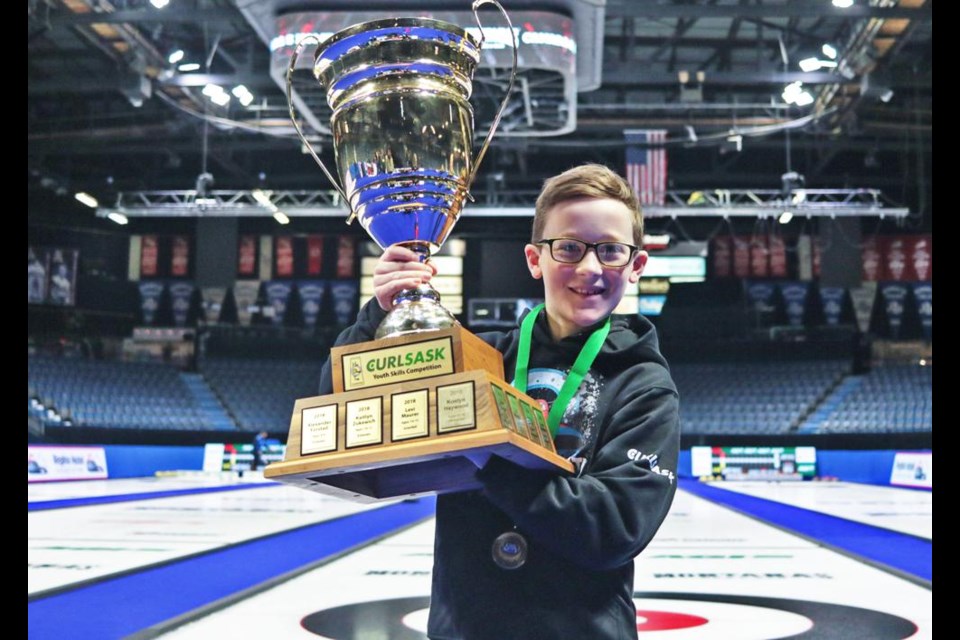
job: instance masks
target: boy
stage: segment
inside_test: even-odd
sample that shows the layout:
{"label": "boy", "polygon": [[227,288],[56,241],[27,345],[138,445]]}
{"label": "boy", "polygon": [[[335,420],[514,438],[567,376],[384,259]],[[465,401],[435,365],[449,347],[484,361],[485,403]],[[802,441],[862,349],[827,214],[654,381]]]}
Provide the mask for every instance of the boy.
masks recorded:
{"label": "boy", "polygon": [[[441,495],[437,499],[433,578],[427,635],[433,640],[595,640],[637,638],[636,608],[633,599],[634,560],[654,536],[670,508],[676,489],[675,472],[679,446],[678,394],[660,350],[654,326],[642,316],[612,315],[628,285],[638,282],[648,256],[642,249],[643,223],[635,194],[622,178],[604,166],[587,163],[547,180],[536,204],[531,243],[523,249],[531,276],[544,281],[545,307],[529,311],[512,331],[477,334],[502,352],[507,379],[549,408],[557,397],[562,398],[548,420],[559,452],[574,461],[578,472],[571,476],[529,471],[494,455],[477,474],[482,489]],[[436,269],[400,246],[387,247],[374,271],[375,298],[360,311],[357,324],[342,333],[337,344],[370,340],[397,291],[430,280]],[[331,393],[329,362],[324,367],[320,393]]]}

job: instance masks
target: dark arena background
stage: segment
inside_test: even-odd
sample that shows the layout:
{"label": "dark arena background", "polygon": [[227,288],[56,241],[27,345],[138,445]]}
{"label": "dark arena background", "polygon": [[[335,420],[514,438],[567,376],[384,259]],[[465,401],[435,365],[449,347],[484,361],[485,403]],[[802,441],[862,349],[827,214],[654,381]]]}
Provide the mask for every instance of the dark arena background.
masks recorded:
{"label": "dark arena background", "polygon": [[[523,262],[536,196],[545,178],[585,161],[605,164],[631,181],[643,205],[648,268],[617,311],[645,315],[655,326],[681,396],[681,453],[676,500],[660,532],[636,561],[637,627],[641,640],[930,639],[932,629],[932,0],[702,0],[501,0],[514,32],[491,3],[477,11],[486,34],[471,94],[477,155],[493,122],[499,122],[455,226],[434,260],[442,302],[470,332],[510,328],[544,293]],[[265,465],[284,460],[296,400],[317,395],[320,371],[335,338],[372,294],[372,270],[380,251],[309,153],[335,167],[330,107],[313,73],[311,45],[291,75],[291,95],[306,144],[292,125],[286,91],[286,70],[299,38],[310,32],[324,38],[350,25],[382,17],[434,17],[480,33],[465,1],[28,0],[28,637],[35,639],[426,639],[435,495],[362,503],[278,482],[251,468],[254,436],[266,431]],[[516,34],[518,66],[511,88],[511,34]]]}

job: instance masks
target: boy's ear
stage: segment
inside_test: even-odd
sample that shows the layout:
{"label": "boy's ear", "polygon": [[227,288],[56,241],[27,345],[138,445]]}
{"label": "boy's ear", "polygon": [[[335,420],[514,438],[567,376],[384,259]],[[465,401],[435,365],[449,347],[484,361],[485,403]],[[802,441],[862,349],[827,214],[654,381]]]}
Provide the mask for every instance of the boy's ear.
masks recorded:
{"label": "boy's ear", "polygon": [[632,283],[637,283],[641,276],[647,262],[649,255],[646,251],[640,250],[635,257],[631,265],[631,272],[628,280]]}
{"label": "boy's ear", "polygon": [[541,255],[539,245],[527,244],[524,249],[527,265],[532,277],[536,279],[542,278],[542,270],[540,264]]}

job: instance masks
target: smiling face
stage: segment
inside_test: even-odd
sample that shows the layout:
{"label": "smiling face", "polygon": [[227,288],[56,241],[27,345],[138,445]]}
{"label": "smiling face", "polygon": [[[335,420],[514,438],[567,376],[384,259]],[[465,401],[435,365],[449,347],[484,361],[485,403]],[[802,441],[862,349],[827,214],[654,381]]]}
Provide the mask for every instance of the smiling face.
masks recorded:
{"label": "smiling face", "polygon": [[[531,276],[544,279],[545,303],[551,333],[556,340],[569,336],[602,320],[612,313],[620,302],[628,285],[638,282],[648,257],[645,251],[638,251],[630,263],[623,267],[606,267],[600,263],[594,250],[588,250],[581,261],[575,264],[561,263],[553,259],[547,244],[527,244],[524,250]],[[557,203],[547,213],[541,238],[574,238],[588,243],[611,242],[634,243],[633,214],[623,202],[609,198],[581,198]]]}

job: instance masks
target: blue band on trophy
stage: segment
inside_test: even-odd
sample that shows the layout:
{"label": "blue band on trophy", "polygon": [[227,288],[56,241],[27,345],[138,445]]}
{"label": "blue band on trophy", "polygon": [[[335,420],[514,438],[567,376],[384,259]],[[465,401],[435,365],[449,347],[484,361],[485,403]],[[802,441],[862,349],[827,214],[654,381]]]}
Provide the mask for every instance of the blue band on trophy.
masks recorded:
{"label": "blue band on trophy", "polygon": [[322,45],[324,49],[322,54],[318,56],[317,60],[336,60],[356,49],[371,44],[378,44],[385,40],[394,39],[403,39],[408,40],[417,39],[446,44],[454,47],[476,52],[474,56],[479,57],[478,48],[465,32],[460,35],[444,29],[437,29],[425,27],[401,26],[367,30],[360,33],[344,37],[340,41]]}
{"label": "blue band on trophy", "polygon": [[443,77],[450,77],[454,75],[452,70],[447,66],[439,64],[424,64],[409,63],[401,64],[383,65],[360,70],[346,74],[332,85],[332,91],[344,91],[356,84],[371,79],[378,79],[392,75],[401,75],[413,73],[425,75],[433,75]]}

